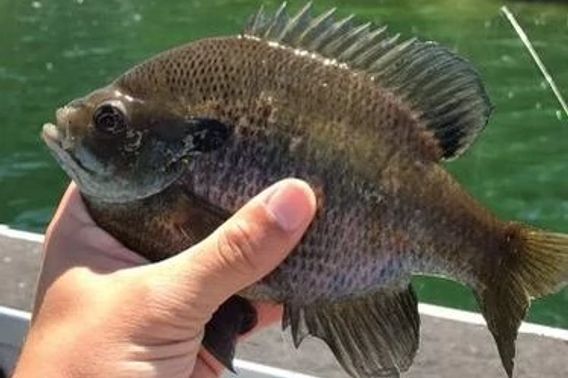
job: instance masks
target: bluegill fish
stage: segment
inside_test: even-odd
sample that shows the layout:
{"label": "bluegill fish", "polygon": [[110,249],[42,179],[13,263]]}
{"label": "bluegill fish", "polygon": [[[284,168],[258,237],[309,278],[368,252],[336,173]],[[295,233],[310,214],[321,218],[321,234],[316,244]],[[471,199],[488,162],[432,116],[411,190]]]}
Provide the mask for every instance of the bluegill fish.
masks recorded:
{"label": "bluegill fish", "polygon": [[294,252],[272,273],[223,304],[206,328],[204,346],[229,368],[231,364],[236,336],[255,323],[249,300],[267,300],[285,305],[283,325],[290,328],[296,348],[308,334],[323,339],[346,371],[354,377],[397,377],[411,366],[419,345],[419,319],[416,296],[409,281],[413,274],[443,275],[473,288],[509,378],[513,373],[516,335],[532,299],[558,291],[568,281],[568,236],[498,219],[469,195],[440,164],[465,152],[487,124],[492,107],[480,78],[470,63],[434,42],[400,41],[382,28],[356,22],[350,17],[336,21],[333,10],[312,18],[309,4],[290,18],[283,6],[272,15],[260,10],[240,35],[200,40],[165,52],[139,64],[108,85],[57,110],[57,124],[44,124],[43,138],[62,167],[77,184],[95,221],[127,246],[156,262],[201,241],[256,193],[281,178],[292,176],[306,180],[318,193],[318,215]]}

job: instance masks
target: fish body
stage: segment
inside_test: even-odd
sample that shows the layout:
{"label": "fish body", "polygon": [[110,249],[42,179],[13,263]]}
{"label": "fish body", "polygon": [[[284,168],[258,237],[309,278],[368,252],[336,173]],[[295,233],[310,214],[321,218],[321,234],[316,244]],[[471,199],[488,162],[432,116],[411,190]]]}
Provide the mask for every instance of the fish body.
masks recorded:
{"label": "fish body", "polygon": [[[204,55],[208,61],[184,65],[197,68],[177,76],[187,77],[184,86],[163,75],[164,92],[177,98],[191,97],[182,105],[201,104],[186,115],[217,119],[234,127],[233,135],[223,149],[191,159],[183,180],[187,190],[206,202],[232,213],[263,188],[281,178],[292,176],[305,178],[320,194],[318,218],[297,251],[270,278],[276,299],[308,303],[318,299],[331,300],[388,285],[396,285],[411,273],[437,269],[473,283],[469,270],[473,259],[479,267],[486,248],[478,240],[497,241],[504,226],[474,202],[433,158],[438,158],[437,146],[427,144],[429,136],[416,118],[385,90],[378,87],[365,73],[349,74],[340,64],[326,64],[320,59],[300,55],[290,48],[272,46],[261,40],[236,37],[201,41],[172,52],[138,67],[117,81],[117,88],[127,93],[137,93],[148,72],[167,72],[170,62],[184,61],[184,55],[198,60]],[[201,75],[197,72],[203,65],[218,73],[207,76],[211,82],[200,88]],[[439,256],[439,261],[431,264],[420,256]],[[463,229],[473,229],[471,240],[464,238]],[[296,77],[310,77],[314,81],[297,80]],[[227,79],[226,72],[235,72],[234,77]],[[257,61],[250,56],[263,56]]]}
{"label": "fish body", "polygon": [[[419,322],[416,297],[408,281],[413,274],[443,275],[468,285],[476,292],[508,374],[512,375],[515,337],[531,298],[548,294],[564,284],[568,275],[568,237],[501,221],[470,196],[439,163],[458,156],[469,147],[489,118],[490,105],[478,75],[468,63],[438,45],[411,40],[400,43],[368,25],[353,25],[350,19],[333,21],[330,11],[312,19],[308,6],[289,19],[282,8],[271,18],[259,11],[241,36],[201,40],[161,54],[137,66],[106,87],[68,105],[58,112],[58,125],[44,126],[44,138],[66,171],[78,183],[96,222],[128,246],[155,262],[183,250],[203,239],[254,195],[277,180],[291,176],[305,179],[318,194],[317,216],[295,251],[272,273],[238,295],[247,299],[272,301],[285,305],[284,325],[290,327],[297,347],[307,334],[324,339],[347,372],[356,377],[395,376],[408,369],[417,350]],[[249,311],[240,301],[220,308],[216,326],[206,329],[204,345],[229,367],[235,341],[212,330],[229,329],[230,314]]]}

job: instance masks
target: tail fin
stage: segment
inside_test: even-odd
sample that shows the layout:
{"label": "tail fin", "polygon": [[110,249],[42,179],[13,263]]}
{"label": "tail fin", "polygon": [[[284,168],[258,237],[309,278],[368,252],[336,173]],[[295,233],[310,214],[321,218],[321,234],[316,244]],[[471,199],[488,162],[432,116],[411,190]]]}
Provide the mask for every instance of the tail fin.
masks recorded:
{"label": "tail fin", "polygon": [[522,226],[512,224],[508,228],[505,239],[503,257],[488,278],[485,289],[477,293],[479,303],[490,330],[496,342],[503,365],[510,378],[513,374],[515,351],[515,341],[517,337],[518,329],[529,308],[531,299],[541,297],[556,292],[568,283],[568,235],[523,228]]}

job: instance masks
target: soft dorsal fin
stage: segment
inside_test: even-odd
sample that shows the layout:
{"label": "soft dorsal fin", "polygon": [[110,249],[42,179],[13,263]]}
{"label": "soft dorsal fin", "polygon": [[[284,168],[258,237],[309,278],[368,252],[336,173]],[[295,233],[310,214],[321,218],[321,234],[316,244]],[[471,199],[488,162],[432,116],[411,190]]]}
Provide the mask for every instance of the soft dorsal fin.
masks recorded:
{"label": "soft dorsal fin", "polygon": [[381,87],[391,91],[409,106],[437,139],[446,160],[458,157],[469,147],[487,123],[492,107],[479,75],[469,62],[434,42],[422,42],[415,39],[398,42],[399,35],[389,35],[384,27],[375,27],[370,23],[356,24],[351,16],[338,20],[334,18],[335,8],[315,17],[311,17],[311,3],[306,4],[295,16],[288,16],[285,2],[273,15],[269,15],[261,8],[250,20],[243,33],[245,37],[250,36],[312,52],[348,65],[351,69],[368,72]]}

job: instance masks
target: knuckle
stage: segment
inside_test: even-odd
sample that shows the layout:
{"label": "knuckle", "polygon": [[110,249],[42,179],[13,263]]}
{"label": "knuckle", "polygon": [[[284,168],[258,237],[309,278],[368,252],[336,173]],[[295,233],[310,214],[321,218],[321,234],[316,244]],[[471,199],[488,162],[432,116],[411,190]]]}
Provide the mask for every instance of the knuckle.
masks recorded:
{"label": "knuckle", "polygon": [[[183,285],[178,286],[162,276],[155,273],[142,279],[129,283],[128,297],[121,300],[121,307],[129,309],[134,313],[129,320],[136,325],[142,327],[168,327],[173,324],[179,325],[189,323],[198,318],[196,314],[202,314],[191,306],[200,302],[192,291],[187,289]],[[144,313],[139,315],[135,309],[140,308],[141,305],[144,309]]]}
{"label": "knuckle", "polygon": [[218,240],[218,250],[219,256],[223,263],[243,273],[257,270],[258,268],[255,257],[259,244],[256,240],[255,236],[251,229],[251,227],[242,222],[236,222],[223,231]]}
{"label": "knuckle", "polygon": [[175,294],[172,290],[159,279],[148,279],[138,286],[138,290],[135,294],[137,303],[144,303],[145,312],[144,317],[151,321],[159,323],[160,320],[168,318],[175,309],[180,307]]}

